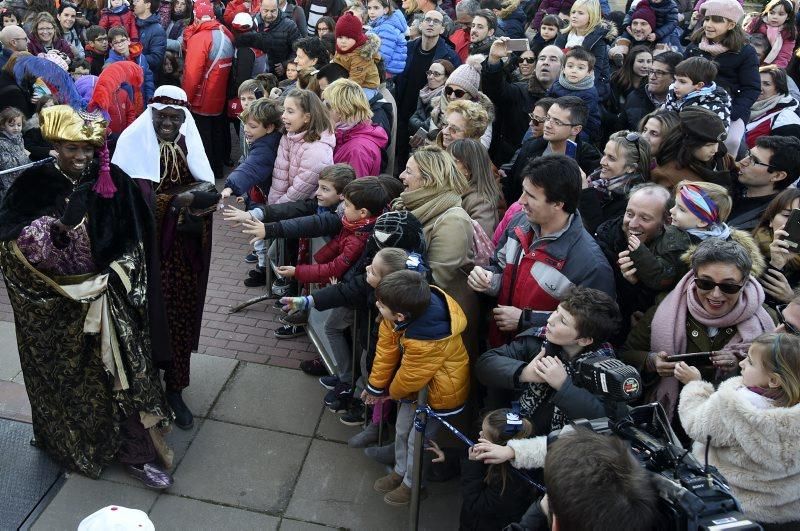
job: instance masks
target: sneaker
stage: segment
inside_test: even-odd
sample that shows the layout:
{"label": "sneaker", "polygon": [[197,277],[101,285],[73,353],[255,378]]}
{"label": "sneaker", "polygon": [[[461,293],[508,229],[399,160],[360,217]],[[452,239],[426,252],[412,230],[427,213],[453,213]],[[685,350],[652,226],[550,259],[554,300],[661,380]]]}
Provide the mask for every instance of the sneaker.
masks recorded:
{"label": "sneaker", "polygon": [[340,382],[338,376],[324,376],[319,379],[319,383],[325,388],[329,390],[333,390]]}
{"label": "sneaker", "polygon": [[340,422],[349,426],[360,426],[364,424],[365,420],[365,413],[366,409],[362,401],[358,399],[353,399],[348,410],[344,415],[340,416]]}
{"label": "sneaker", "polygon": [[258,263],[258,257],[254,252],[250,252],[243,260],[247,263],[253,264],[254,263]]}
{"label": "sneaker", "polygon": [[256,269],[252,270],[248,273],[248,277],[243,282],[246,287],[258,287],[266,285],[266,273],[265,268],[257,267]]}
{"label": "sneaker", "polygon": [[394,443],[392,442],[386,445],[378,447],[369,447],[364,449],[365,454],[379,463],[390,466],[394,465],[395,459],[395,450]]}
{"label": "sneaker", "polygon": [[281,339],[289,339],[299,337],[305,335],[305,328],[297,326],[285,325],[275,330],[274,334],[276,338]]}
{"label": "sneaker", "polygon": [[289,278],[278,278],[272,283],[271,290],[273,294],[279,297],[289,296],[289,293],[292,287],[292,280]]}
{"label": "sneaker", "polygon": [[175,392],[168,392],[166,396],[168,403],[175,414],[175,418],[174,422],[177,427],[183,430],[189,430],[193,427],[194,423],[193,415],[183,400],[181,391]]}
{"label": "sneaker", "polygon": [[342,383],[337,384],[335,388],[329,391],[326,394],[324,398],[324,404],[329,407],[334,401],[343,398],[352,398],[352,389],[349,383],[345,382],[340,382]]}
{"label": "sneaker", "polygon": [[342,396],[334,400],[327,406],[328,410],[335,414],[346,413],[350,406],[350,396]]}
{"label": "sneaker", "polygon": [[125,467],[127,473],[143,483],[146,487],[157,490],[162,490],[170,487],[174,482],[172,476],[167,472],[152,463],[148,463],[143,465],[128,465]]}
{"label": "sneaker", "polygon": [[300,363],[300,369],[305,373],[309,375],[316,376],[323,376],[328,374],[327,369],[321,357],[316,358],[311,360],[305,360]]}
{"label": "sneaker", "polygon": [[272,306],[276,309],[282,311],[283,311],[283,306],[284,306],[280,301],[280,299],[276,299]]}
{"label": "sneaker", "polygon": [[375,491],[385,494],[394,491],[403,481],[403,476],[400,475],[393,471],[391,473],[375,481],[373,486]]}
{"label": "sneaker", "polygon": [[279,322],[289,325],[302,326],[307,325],[308,321],[308,311],[297,311],[297,312],[284,315],[279,317]]}

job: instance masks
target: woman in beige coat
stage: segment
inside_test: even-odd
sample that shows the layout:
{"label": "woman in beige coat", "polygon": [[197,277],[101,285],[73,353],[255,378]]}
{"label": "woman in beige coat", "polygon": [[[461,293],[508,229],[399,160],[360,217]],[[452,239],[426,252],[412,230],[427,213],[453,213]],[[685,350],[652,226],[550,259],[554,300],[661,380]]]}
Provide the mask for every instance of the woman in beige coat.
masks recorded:
{"label": "woman in beige coat", "polygon": [[499,203],[501,199],[501,191],[500,186],[494,175],[492,163],[487,150],[480,142],[473,139],[454,140],[447,150],[455,159],[458,168],[468,181],[468,189],[462,196],[462,207],[483,229],[487,236],[491,237],[499,221]]}
{"label": "woman in beige coat", "polygon": [[468,189],[468,182],[456,166],[455,159],[447,152],[436,146],[427,146],[414,151],[400,177],[406,189],[392,204],[394,210],[408,210],[421,222],[427,245],[427,257],[435,284],[457,301],[467,317],[468,325],[463,338],[471,357],[478,355],[477,333],[479,314],[477,295],[467,285],[467,277],[473,266],[474,261],[472,220],[469,215],[462,207],[462,196]]}

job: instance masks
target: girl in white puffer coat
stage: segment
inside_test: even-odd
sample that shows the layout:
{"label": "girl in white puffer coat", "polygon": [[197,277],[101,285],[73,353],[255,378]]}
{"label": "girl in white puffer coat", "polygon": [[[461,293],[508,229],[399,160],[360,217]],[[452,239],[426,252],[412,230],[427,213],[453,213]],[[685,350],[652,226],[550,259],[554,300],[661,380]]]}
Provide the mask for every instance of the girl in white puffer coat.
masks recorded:
{"label": "girl in white puffer coat", "polygon": [[800,529],[800,381],[800,337],[785,333],[767,333],[753,340],[746,357],[740,363],[742,375],[723,382],[715,392],[711,383],[701,381],[699,370],[682,362],[676,366],[675,375],[685,386],[680,394],[679,413],[681,422],[687,434],[695,441],[693,451],[703,461],[707,437],[711,437],[708,453],[709,464],[716,466],[727,480],[746,515],[770,528]]}

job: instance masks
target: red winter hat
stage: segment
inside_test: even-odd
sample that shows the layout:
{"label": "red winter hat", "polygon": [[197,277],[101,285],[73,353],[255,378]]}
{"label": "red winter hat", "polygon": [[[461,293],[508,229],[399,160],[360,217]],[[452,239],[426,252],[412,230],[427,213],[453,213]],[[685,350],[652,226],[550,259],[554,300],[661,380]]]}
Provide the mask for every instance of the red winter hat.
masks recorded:
{"label": "red winter hat", "polygon": [[202,21],[203,17],[208,17],[212,19],[215,17],[213,7],[208,3],[204,1],[200,1],[195,3],[193,12],[194,14],[195,21]]}
{"label": "red winter hat", "polygon": [[367,38],[363,30],[363,26],[361,20],[349,11],[340,16],[336,23],[335,30],[335,37],[346,37],[354,39],[356,43],[355,47],[359,47],[365,43]]}
{"label": "red winter hat", "polygon": [[650,26],[652,31],[656,31],[656,15],[652,8],[646,0],[643,0],[638,3],[631,15],[631,21],[638,19],[645,20]]}

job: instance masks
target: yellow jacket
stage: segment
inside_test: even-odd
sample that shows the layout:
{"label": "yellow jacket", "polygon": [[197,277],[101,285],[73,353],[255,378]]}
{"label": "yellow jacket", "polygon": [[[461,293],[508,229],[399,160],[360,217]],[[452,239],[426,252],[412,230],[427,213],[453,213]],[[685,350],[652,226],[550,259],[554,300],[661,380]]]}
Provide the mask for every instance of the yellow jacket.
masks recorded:
{"label": "yellow jacket", "polygon": [[387,386],[390,397],[395,400],[415,398],[417,392],[429,384],[428,404],[435,410],[443,411],[459,409],[465,402],[469,391],[469,360],[461,336],[467,325],[466,317],[456,301],[439,288],[431,286],[431,303],[423,315],[413,320],[406,327],[394,327],[385,319],[380,326],[375,358],[369,379],[368,392],[374,395],[384,395]]}

